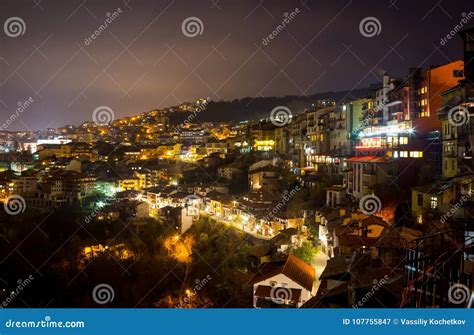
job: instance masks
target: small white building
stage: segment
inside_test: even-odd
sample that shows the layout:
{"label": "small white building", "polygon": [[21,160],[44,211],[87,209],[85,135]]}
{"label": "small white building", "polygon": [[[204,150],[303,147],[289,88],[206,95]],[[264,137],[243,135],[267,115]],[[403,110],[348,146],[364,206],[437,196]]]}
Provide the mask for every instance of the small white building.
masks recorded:
{"label": "small white building", "polygon": [[261,268],[259,273],[253,279],[253,306],[257,308],[274,307],[282,306],[283,307],[294,307],[299,308],[313,296],[313,287],[315,279],[315,269],[297,257],[290,254],[284,261],[267,263]]}

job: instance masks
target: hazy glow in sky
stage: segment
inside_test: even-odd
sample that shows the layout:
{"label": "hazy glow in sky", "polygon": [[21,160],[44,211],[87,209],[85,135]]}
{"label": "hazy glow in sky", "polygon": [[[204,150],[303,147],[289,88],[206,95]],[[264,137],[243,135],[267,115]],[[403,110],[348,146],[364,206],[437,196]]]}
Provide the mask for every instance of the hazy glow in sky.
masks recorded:
{"label": "hazy glow in sky", "polygon": [[[410,66],[428,66],[462,59],[460,39],[456,37],[444,45],[439,42],[461,20],[463,12],[469,12],[471,1],[443,1],[436,6],[434,1],[410,1],[361,0],[355,1],[338,0],[322,1],[277,0],[253,1],[248,0],[156,1],[134,0],[121,1],[1,0],[0,5],[0,21],[3,27],[9,17],[20,17],[25,23],[24,35],[10,37],[0,30],[0,120],[2,124],[15,110],[18,102],[33,98],[34,102],[9,129],[40,129],[91,120],[93,110],[100,105],[110,106],[118,117],[140,113],[156,107],[165,107],[202,96],[216,100],[255,96],[302,95],[331,90],[341,90],[363,87],[378,81],[384,70],[395,76],[404,76]],[[364,37],[358,26],[365,17],[376,17],[380,23],[379,35]],[[183,33],[182,22],[190,17],[198,18],[197,33],[190,37]],[[271,34],[276,35],[271,41],[263,42]],[[299,13],[287,19],[297,8]],[[98,28],[107,22],[107,27]]]}

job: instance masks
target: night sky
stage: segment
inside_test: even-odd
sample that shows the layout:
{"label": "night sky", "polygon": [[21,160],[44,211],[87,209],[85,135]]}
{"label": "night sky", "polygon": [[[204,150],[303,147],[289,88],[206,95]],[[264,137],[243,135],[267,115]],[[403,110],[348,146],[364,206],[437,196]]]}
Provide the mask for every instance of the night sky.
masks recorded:
{"label": "night sky", "polygon": [[[14,112],[18,103],[31,97],[34,101],[7,130],[34,130],[79,123],[92,118],[92,111],[99,106],[110,106],[118,117],[136,114],[158,107],[165,107],[202,97],[223,100],[252,96],[303,95],[332,90],[344,90],[367,86],[378,81],[383,71],[399,77],[404,76],[410,66],[428,66],[462,59],[460,38],[456,37],[442,46],[439,41],[461,21],[463,13],[474,11],[473,1],[366,0],[294,1],[274,0],[190,0],[186,1],[116,0],[0,0],[0,124]],[[365,17],[374,17],[379,20],[381,28],[379,35],[367,38],[360,33],[359,24]],[[191,38],[183,35],[182,24],[187,17],[198,17],[203,23],[203,33]],[[4,22],[11,17],[21,17],[26,27],[23,36],[9,37],[5,32]],[[85,40],[119,8],[121,12],[96,38],[86,45]],[[266,46],[262,41],[292,12],[296,15]],[[466,26],[474,26],[474,18]]]}

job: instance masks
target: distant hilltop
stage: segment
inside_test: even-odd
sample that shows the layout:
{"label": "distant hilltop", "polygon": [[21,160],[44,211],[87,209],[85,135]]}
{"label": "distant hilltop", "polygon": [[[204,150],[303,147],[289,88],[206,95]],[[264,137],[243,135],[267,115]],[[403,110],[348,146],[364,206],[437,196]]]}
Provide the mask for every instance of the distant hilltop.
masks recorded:
{"label": "distant hilltop", "polygon": [[[289,108],[293,115],[303,113],[305,109],[312,109],[317,101],[324,100],[328,100],[338,102],[342,100],[353,100],[355,99],[369,97],[376,88],[371,87],[348,91],[328,92],[319,93],[308,96],[263,97],[258,97],[254,98],[250,97],[243,98],[230,101],[210,101],[206,107],[200,111],[196,119],[200,122],[223,122],[249,120],[269,117],[271,110],[277,106],[285,106]],[[187,116],[191,109],[183,109],[182,106],[190,106],[193,104],[185,103],[176,107],[168,109],[169,113],[167,113],[172,123],[180,122]]]}

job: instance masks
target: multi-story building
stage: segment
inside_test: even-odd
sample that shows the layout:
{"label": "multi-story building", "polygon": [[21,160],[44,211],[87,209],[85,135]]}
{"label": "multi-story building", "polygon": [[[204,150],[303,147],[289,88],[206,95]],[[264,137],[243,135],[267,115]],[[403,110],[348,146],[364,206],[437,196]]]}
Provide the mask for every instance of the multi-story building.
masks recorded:
{"label": "multi-story building", "polygon": [[260,154],[264,156],[268,156],[275,152],[275,130],[276,128],[271,122],[263,121],[249,127],[249,131],[250,143],[252,147],[252,151]]}
{"label": "multi-story building", "polygon": [[41,179],[36,177],[19,177],[13,180],[13,193],[23,197],[28,205],[42,207],[59,207],[65,205],[70,205],[76,203],[81,204],[95,193],[96,178],[78,172],[72,171],[60,170]]}
{"label": "multi-story building", "polygon": [[[474,185],[474,180],[472,156],[472,147],[474,143],[474,121],[472,117],[474,110],[474,93],[473,76],[471,68],[474,58],[472,50],[468,45],[473,42],[469,38],[470,34],[474,36],[474,29],[462,31],[461,36],[464,40],[464,60],[468,68],[466,78],[462,80],[455,86],[441,93],[440,98],[442,104],[438,111],[437,115],[441,124],[442,156],[441,160],[442,172],[442,178],[436,182],[412,188],[412,213],[419,224],[424,223],[427,216],[436,219],[438,215],[446,215],[452,208],[453,204],[466,205],[470,200]],[[460,216],[456,207],[456,213],[450,213],[450,216]]]}

